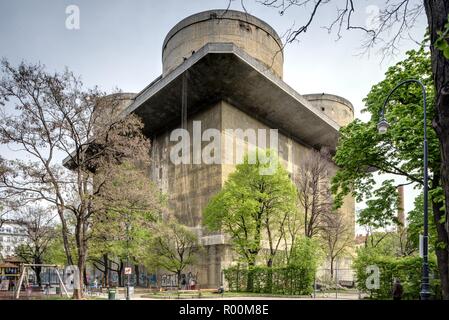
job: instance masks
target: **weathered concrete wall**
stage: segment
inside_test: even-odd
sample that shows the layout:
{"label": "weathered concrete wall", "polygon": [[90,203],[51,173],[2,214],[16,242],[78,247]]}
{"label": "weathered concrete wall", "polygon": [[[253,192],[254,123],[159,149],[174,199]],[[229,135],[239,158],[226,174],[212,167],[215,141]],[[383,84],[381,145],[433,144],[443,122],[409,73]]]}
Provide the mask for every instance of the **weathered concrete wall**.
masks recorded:
{"label": "weathered concrete wall", "polygon": [[[151,175],[152,179],[157,182],[162,191],[168,195],[169,199],[169,209],[186,225],[192,227],[200,226],[202,221],[202,213],[211,196],[218,192],[221,188],[222,183],[221,178],[221,166],[217,164],[182,164],[176,165],[170,161],[170,149],[179,142],[170,142],[170,130],[163,134],[153,139]],[[193,135],[193,129],[192,125],[193,121],[201,121],[202,126],[202,130],[211,128],[221,130],[221,114],[219,104],[211,107],[196,115],[189,118],[187,128],[191,138]],[[193,152],[193,144],[190,143],[191,155]],[[202,147],[209,143],[203,142]]]}
{"label": "weathered concrete wall", "polygon": [[[289,137],[279,132],[278,149],[279,147],[279,156],[284,166],[289,173],[292,179],[295,179],[295,175],[299,170],[302,162],[306,156],[312,152],[312,149],[303,145]],[[248,129],[264,129],[268,131],[271,128],[264,124],[260,121],[243,112],[226,102],[222,102],[222,129],[235,129],[240,128],[245,130]],[[347,223],[351,225],[351,230],[354,230],[355,224],[355,199],[349,196],[344,199],[344,203],[341,209],[342,212],[346,218]],[[222,165],[222,180],[225,181],[230,173],[234,171],[235,166],[231,165]],[[331,175],[335,174],[338,168],[332,161],[330,164],[331,171]],[[229,152],[224,146],[223,149],[222,154],[226,154]],[[235,142],[233,154],[236,154],[235,150],[236,144]],[[267,136],[267,141],[270,141]]]}
{"label": "weathered concrete wall", "polygon": [[[170,210],[185,224],[194,228],[198,233],[205,248],[199,260],[198,264],[189,270],[194,274],[198,273],[199,284],[203,287],[216,287],[221,284],[222,270],[230,265],[233,260],[233,253],[226,237],[219,234],[210,234],[201,228],[203,212],[210,198],[220,190],[231,172],[235,171],[235,164],[207,164],[175,165],[169,159],[170,148],[177,142],[169,142],[170,131],[153,139],[153,162],[151,170],[151,176],[158,184],[162,190],[168,194]],[[223,162],[225,155],[233,154],[234,163],[236,159],[238,143],[242,142],[248,149],[248,143],[226,129],[254,129],[267,129],[266,141],[269,148],[269,139],[268,134],[270,127],[226,102],[222,101],[189,118],[187,128],[192,138],[193,134],[192,121],[201,121],[202,130],[213,128],[221,130],[221,153]],[[283,134],[279,132],[279,155],[285,167],[293,179],[305,156],[313,150]],[[349,225],[354,231],[354,224],[355,200],[351,197],[347,197],[341,210],[344,214]],[[331,163],[332,172],[336,172],[337,167]],[[228,145],[225,141],[231,139],[233,145]],[[202,147],[209,143],[203,142]]]}
{"label": "weathered concrete wall", "polygon": [[327,115],[341,126],[345,126],[354,120],[354,109],[352,104],[347,100],[341,97],[335,95],[329,94],[321,93],[319,94],[311,94],[303,95],[313,106],[320,110]]}
{"label": "weathered concrete wall", "polygon": [[282,78],[283,72],[283,60],[282,43],[276,32],[268,24],[253,16],[237,11],[212,10],[193,15],[179,22],[168,34],[164,42],[163,49],[163,75],[167,74],[182,63],[184,59],[189,57],[196,51],[208,43],[234,43],[249,54],[263,63],[275,73],[278,77]]}

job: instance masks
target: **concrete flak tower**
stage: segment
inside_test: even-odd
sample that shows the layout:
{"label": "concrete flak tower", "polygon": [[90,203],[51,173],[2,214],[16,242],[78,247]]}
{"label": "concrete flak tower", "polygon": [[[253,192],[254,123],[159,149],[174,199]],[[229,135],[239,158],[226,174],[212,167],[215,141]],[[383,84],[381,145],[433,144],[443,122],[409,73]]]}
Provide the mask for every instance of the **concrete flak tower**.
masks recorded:
{"label": "concrete flak tower", "polygon": [[[203,212],[212,197],[222,189],[228,177],[235,170],[237,143],[243,144],[247,151],[252,143],[248,137],[240,134],[253,131],[259,144],[259,133],[263,131],[271,149],[270,130],[276,131],[276,143],[280,159],[293,179],[309,153],[324,147],[334,153],[339,137],[339,129],[353,120],[354,110],[351,103],[344,98],[329,94],[301,95],[283,81],[283,46],[279,36],[270,25],[247,13],[229,10],[211,10],[192,15],[182,20],[169,31],[162,46],[162,74],[135,96],[130,95],[124,98],[130,103],[125,112],[137,114],[144,122],[144,132],[152,141],[152,162],[150,170],[151,177],[162,191],[167,194],[169,210],[184,224],[196,231],[205,249],[197,265],[185,272],[196,275],[198,283],[204,288],[215,288],[223,283],[222,270],[230,266],[234,258],[234,252],[227,236],[219,232],[211,233],[203,228]],[[180,142],[171,135],[180,128],[187,131],[190,154],[187,163],[177,163],[171,160],[171,150]],[[202,160],[203,152],[211,141],[201,135],[208,129],[212,129],[219,135],[220,145],[214,154],[220,154],[220,161],[208,162]],[[349,196],[345,200],[341,210],[348,222],[354,225],[355,200]],[[330,174],[334,174],[338,169],[334,163],[330,163]],[[193,143],[199,144],[198,155],[194,150]]]}
{"label": "concrete flak tower", "polygon": [[201,48],[208,43],[233,43],[269,68],[276,75],[282,79],[283,73],[283,46],[280,38],[273,28],[263,21],[249,14],[242,12],[230,10],[211,10],[192,15],[186,18],[181,21],[171,29],[164,40],[162,53],[163,67],[163,74],[166,75]]}

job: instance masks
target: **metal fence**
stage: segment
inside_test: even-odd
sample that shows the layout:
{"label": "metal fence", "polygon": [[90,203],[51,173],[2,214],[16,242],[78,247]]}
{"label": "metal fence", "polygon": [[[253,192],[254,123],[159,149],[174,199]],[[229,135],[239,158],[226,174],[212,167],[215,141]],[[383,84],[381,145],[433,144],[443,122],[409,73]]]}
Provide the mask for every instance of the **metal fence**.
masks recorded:
{"label": "metal fence", "polygon": [[362,297],[356,285],[356,272],[352,269],[342,269],[337,268],[333,269],[318,269],[315,275],[314,283],[313,298],[338,299],[359,299]]}

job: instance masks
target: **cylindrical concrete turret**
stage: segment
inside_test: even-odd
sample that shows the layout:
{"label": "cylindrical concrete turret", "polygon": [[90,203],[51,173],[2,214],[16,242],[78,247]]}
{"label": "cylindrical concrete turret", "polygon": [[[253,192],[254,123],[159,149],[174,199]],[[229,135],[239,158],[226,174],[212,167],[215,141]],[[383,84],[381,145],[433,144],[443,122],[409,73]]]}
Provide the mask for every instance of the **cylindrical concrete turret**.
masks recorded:
{"label": "cylindrical concrete turret", "polygon": [[102,103],[104,108],[109,112],[116,114],[118,114],[124,111],[134,100],[137,94],[135,93],[126,93],[118,92],[120,93],[116,93],[110,94],[100,98],[100,103]]}
{"label": "cylindrical concrete turret", "polygon": [[278,35],[273,28],[263,21],[253,16],[243,12],[228,10],[211,10],[192,15],[184,19],[171,29],[164,41],[162,57],[163,61],[163,74],[164,76],[181,64],[185,59],[190,57],[195,52],[208,43],[233,43],[264,64],[273,71],[274,74],[281,78],[283,75],[283,58],[282,43]]}
{"label": "cylindrical concrete turret", "polygon": [[98,99],[95,112],[97,112],[98,116],[95,121],[96,121],[97,125],[101,126],[113,119],[123,112],[126,108],[132,104],[137,94],[133,93],[114,93],[102,97]]}
{"label": "cylindrical concrete turret", "polygon": [[352,104],[346,99],[336,95],[329,94],[323,93],[317,94],[307,94],[302,96],[306,99],[316,108],[327,115],[330,118],[334,120],[337,124],[341,126],[345,126],[354,120],[354,109]]}

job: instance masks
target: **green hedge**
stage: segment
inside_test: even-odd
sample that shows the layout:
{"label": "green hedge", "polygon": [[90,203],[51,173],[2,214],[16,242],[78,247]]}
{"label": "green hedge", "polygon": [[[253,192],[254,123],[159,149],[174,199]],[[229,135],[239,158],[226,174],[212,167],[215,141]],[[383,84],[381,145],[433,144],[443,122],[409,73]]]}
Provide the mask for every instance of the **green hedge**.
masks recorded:
{"label": "green hedge", "polygon": [[225,278],[228,283],[230,291],[239,292],[268,293],[272,294],[305,295],[309,294],[313,292],[314,271],[309,268],[296,266],[278,267],[271,267],[258,266],[250,269],[248,268],[232,267],[224,270],[224,274]]}
{"label": "green hedge", "polygon": [[[404,291],[403,299],[419,299],[419,295],[422,275],[422,258],[413,256],[407,257],[396,257],[373,255],[360,253],[353,263],[356,270],[357,280],[357,285],[360,290],[369,293],[372,299],[391,299],[392,295],[392,290],[394,278],[400,278]],[[378,267],[380,274],[379,289],[368,289],[366,285],[366,280],[370,275],[367,271],[367,266],[374,265]],[[431,274],[431,288],[436,299],[440,297],[439,281],[437,280],[438,276],[435,259],[431,258],[429,262],[429,267]]]}

